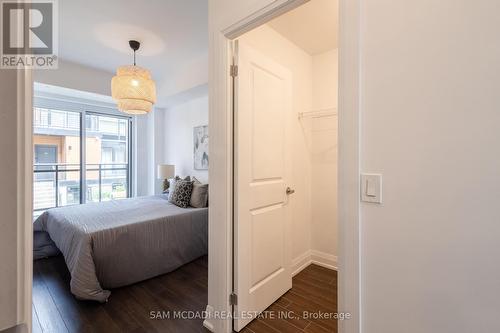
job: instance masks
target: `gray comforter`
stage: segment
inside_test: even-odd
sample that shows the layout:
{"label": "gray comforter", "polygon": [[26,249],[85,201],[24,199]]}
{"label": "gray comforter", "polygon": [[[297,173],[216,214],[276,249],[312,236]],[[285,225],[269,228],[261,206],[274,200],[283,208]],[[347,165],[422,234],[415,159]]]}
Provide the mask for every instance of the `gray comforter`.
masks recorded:
{"label": "gray comforter", "polygon": [[35,232],[47,232],[63,255],[71,275],[71,291],[77,298],[105,302],[111,293],[107,289],[124,286],[162,274],[169,272],[207,253],[208,249],[208,208],[180,208],[168,202],[164,196],[152,196],[56,208],[44,212],[34,223]]}

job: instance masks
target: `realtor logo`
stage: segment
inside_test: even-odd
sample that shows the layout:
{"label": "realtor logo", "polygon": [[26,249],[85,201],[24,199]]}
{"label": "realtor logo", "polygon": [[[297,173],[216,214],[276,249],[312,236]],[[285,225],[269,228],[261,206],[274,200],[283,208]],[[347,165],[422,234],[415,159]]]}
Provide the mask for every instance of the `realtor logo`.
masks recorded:
{"label": "realtor logo", "polygon": [[1,6],[1,58],[0,67],[5,68],[57,68],[57,4],[56,0],[36,0],[26,1],[0,0]]}

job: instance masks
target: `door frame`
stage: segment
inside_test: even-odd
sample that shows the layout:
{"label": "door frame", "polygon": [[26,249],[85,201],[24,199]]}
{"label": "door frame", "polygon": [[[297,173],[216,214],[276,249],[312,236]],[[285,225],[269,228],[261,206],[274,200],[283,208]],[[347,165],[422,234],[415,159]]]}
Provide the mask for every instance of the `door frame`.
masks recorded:
{"label": "door frame", "polygon": [[[232,49],[232,40],[280,15],[305,3],[309,0],[275,0],[268,5],[258,9],[236,23],[210,31],[209,94],[210,98],[209,117],[211,164],[209,175],[212,183],[210,187],[211,207],[209,214],[209,279],[207,316],[203,325],[212,332],[232,332],[230,296],[232,292],[233,216],[233,106],[232,83],[230,68],[233,62]],[[339,333],[356,333],[361,331],[360,250],[360,148],[359,144],[360,122],[360,32],[361,0],[339,0],[339,104],[338,111],[339,127],[338,134],[338,181],[339,269],[338,311],[350,313],[352,319],[339,322]]]}
{"label": "door frame", "polygon": [[17,69],[17,76],[17,150],[18,154],[17,195],[18,210],[17,219],[17,319],[18,326],[26,332],[32,332],[32,310],[33,256],[33,218],[32,203],[33,193],[32,189],[33,183],[33,150],[32,137],[33,115],[33,69]]}

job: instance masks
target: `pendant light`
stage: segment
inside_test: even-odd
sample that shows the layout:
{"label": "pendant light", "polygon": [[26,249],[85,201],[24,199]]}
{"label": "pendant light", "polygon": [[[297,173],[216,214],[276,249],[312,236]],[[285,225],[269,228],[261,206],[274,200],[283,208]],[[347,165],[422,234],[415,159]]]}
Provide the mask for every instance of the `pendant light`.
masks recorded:
{"label": "pendant light", "polygon": [[140,46],[140,42],[130,39],[129,44],[134,52],[134,66],[120,66],[117,70],[117,75],[112,78],[111,86],[112,98],[117,101],[117,105],[119,110],[127,114],[140,115],[149,113],[152,109],[153,104],[156,102],[156,89],[155,84],[148,69],[136,66],[136,52]]}

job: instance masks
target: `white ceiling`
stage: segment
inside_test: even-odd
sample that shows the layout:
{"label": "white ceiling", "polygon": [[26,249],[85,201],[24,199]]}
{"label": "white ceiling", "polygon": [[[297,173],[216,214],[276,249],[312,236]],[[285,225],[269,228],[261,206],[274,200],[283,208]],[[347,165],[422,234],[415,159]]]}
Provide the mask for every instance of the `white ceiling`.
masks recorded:
{"label": "white ceiling", "polygon": [[274,19],[268,23],[272,28],[298,46],[307,52],[312,55],[324,52],[338,47],[338,0],[312,0],[285,14]]}
{"label": "white ceiling", "polygon": [[141,42],[141,47],[137,54],[137,64],[151,70],[153,77],[157,84],[158,95],[171,95],[202,84],[206,84],[208,73],[208,4],[207,0],[99,0],[67,0],[59,2],[59,55],[61,59],[112,72],[119,66],[133,63],[133,53],[128,44],[128,40],[135,39]]}

